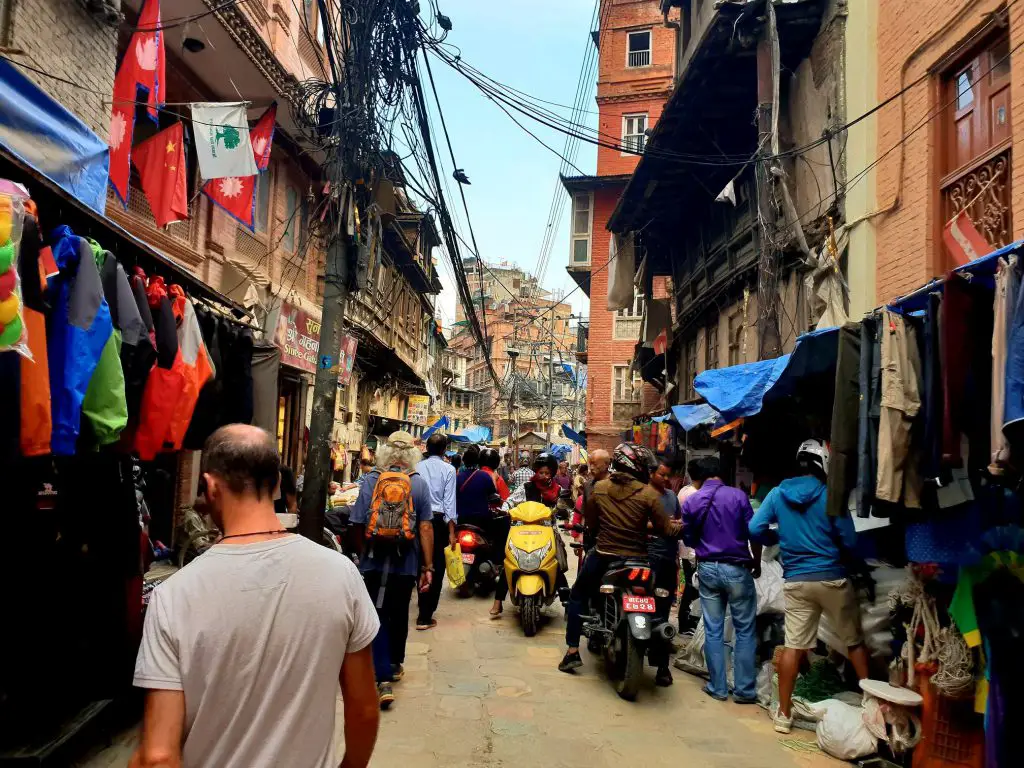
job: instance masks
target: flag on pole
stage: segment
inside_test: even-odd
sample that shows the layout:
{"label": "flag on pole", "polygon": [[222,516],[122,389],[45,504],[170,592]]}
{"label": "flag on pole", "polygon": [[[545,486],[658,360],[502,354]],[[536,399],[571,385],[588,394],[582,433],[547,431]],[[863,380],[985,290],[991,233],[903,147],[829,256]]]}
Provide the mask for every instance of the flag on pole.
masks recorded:
{"label": "flag on pole", "polygon": [[255,176],[258,171],[250,139],[245,103],[192,103],[191,108],[198,160],[201,174],[204,179],[216,179]]}
{"label": "flag on pole", "polygon": [[183,143],[183,124],[178,122],[135,147],[132,159],[139,172],[140,181],[157,225],[163,227],[170,223],[188,219],[188,200],[186,167]]}
{"label": "flag on pole", "polygon": [[130,160],[134,130],[136,101],[146,100],[149,117],[157,123],[159,108],[164,104],[165,58],[164,42],[160,24],[160,0],[143,0],[137,27],[131,37],[115,77],[112,110],[108,142],[110,149],[109,180],[123,205],[127,206],[129,190]]}
{"label": "flag on pole", "polygon": [[[255,189],[257,176],[243,176],[209,180],[204,183],[202,190],[211,200],[249,229],[254,230]],[[268,168],[276,119],[277,107],[275,103],[268,108],[250,131],[250,140],[256,167],[262,172]]]}
{"label": "flag on pole", "polygon": [[978,231],[971,220],[966,207],[946,223],[943,233],[943,239],[951,255],[958,266],[966,264],[991,252],[994,248]]}

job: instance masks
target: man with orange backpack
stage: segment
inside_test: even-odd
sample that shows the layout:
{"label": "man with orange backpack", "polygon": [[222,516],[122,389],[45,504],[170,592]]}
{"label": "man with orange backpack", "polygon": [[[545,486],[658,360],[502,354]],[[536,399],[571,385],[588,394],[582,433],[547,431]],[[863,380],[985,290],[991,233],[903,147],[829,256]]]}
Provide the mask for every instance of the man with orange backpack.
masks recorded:
{"label": "man with orange backpack", "polygon": [[359,567],[380,619],[380,630],[373,644],[373,657],[380,707],[386,710],[394,700],[392,683],[400,680],[404,673],[405,649],[409,626],[409,607],[414,587],[427,592],[433,578],[440,578],[432,564],[433,540],[432,511],[429,485],[414,469],[422,456],[409,432],[398,431],[391,434],[386,444],[377,451],[375,468],[367,475],[350,513],[353,547],[360,558]]}

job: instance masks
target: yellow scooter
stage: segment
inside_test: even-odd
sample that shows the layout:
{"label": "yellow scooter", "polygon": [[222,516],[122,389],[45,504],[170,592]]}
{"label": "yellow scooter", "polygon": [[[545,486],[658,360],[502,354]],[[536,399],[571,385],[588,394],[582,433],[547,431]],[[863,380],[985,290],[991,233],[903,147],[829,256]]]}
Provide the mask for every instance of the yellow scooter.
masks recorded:
{"label": "yellow scooter", "polygon": [[528,501],[518,505],[510,510],[511,526],[505,550],[504,569],[512,602],[519,607],[522,626],[526,636],[530,637],[536,634],[540,621],[541,606],[553,603],[557,593],[556,582],[558,570],[553,510],[538,502]]}

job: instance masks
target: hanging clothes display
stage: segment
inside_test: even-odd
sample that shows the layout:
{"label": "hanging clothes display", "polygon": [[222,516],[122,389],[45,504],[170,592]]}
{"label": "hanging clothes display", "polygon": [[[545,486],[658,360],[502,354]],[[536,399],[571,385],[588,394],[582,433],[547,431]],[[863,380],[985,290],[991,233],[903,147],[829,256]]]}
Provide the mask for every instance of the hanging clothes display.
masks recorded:
{"label": "hanging clothes display", "polygon": [[192,302],[188,300],[180,286],[171,286],[170,292],[174,299],[174,312],[178,327],[179,352],[184,376],[184,383],[171,420],[165,440],[175,450],[180,450],[202,388],[215,372],[205,345]]}
{"label": "hanging clothes display", "polygon": [[[52,251],[60,273],[51,280],[49,290],[54,307],[48,335],[53,427],[50,447],[56,456],[74,455],[81,427],[82,406],[87,390],[113,331],[109,308],[104,297],[99,275],[89,244],[64,225],[54,231]],[[101,419],[94,427],[94,434],[103,434],[106,414],[98,407],[89,413],[89,417]]]}
{"label": "hanging clothes display", "polygon": [[873,508],[878,449],[878,437],[880,413],[881,365],[881,356],[879,336],[879,317],[877,314],[864,319],[861,324],[861,337],[858,380],[861,394],[858,411],[858,453],[857,516],[863,518],[869,517]]}
{"label": "hanging clothes display", "polygon": [[846,323],[840,328],[838,344],[835,383],[835,396],[833,402],[830,449],[831,453],[830,470],[827,480],[827,508],[829,516],[840,517],[847,515],[847,499],[856,486],[858,459],[858,417],[860,401],[859,373],[861,349],[861,327],[859,323]]}
{"label": "hanging clothes display", "polygon": [[1010,460],[1009,443],[1002,431],[1006,397],[1006,371],[1013,315],[1020,283],[1016,256],[1011,256],[1007,259],[1001,259],[995,276],[994,319],[992,341],[992,397],[990,425],[991,451],[989,471],[994,474],[1002,474]]}
{"label": "hanging clothes display", "polygon": [[902,503],[906,508],[921,509],[921,487],[919,447],[914,445],[912,425],[921,408],[920,361],[916,330],[913,324],[897,312],[885,310],[881,319],[881,382],[878,454],[875,494],[876,499],[894,504]]}
{"label": "hanging clothes display", "polygon": [[48,248],[43,248],[34,205],[28,200],[19,255],[19,267],[23,305],[23,317],[27,334],[27,343],[32,356],[32,361],[20,360],[20,450],[23,456],[42,456],[49,453],[52,428],[46,322],[46,303],[44,297],[46,277],[42,261],[53,261]]}

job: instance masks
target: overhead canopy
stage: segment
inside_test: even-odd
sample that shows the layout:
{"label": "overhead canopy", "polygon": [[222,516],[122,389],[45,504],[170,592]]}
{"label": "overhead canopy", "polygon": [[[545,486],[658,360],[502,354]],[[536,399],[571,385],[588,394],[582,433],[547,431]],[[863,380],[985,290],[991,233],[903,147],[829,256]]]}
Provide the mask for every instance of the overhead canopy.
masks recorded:
{"label": "overhead canopy", "polygon": [[429,438],[433,433],[439,429],[447,429],[450,424],[448,417],[443,415],[423,433],[422,438],[425,439]]}
{"label": "overhead canopy", "polygon": [[105,212],[109,157],[109,147],[80,120],[26,77],[8,61],[0,59],[0,102],[4,105],[0,113],[0,144],[15,156],[52,181],[70,195],[101,215]]}
{"label": "overhead canopy", "polygon": [[562,432],[565,437],[585,448],[587,443],[585,436],[577,432],[566,424],[562,424]]}
{"label": "overhead canopy", "polygon": [[487,427],[476,425],[471,425],[461,430],[460,434],[471,442],[487,442],[491,436],[491,430]]}
{"label": "overhead canopy", "polygon": [[766,360],[702,372],[695,378],[695,390],[727,421],[754,415],[760,412],[765,402],[793,395],[799,381],[809,376],[824,373],[835,366],[838,337],[838,328],[830,328],[812,332],[799,337],[793,352],[775,359]]}
{"label": "overhead canopy", "polygon": [[671,408],[674,417],[684,431],[688,432],[699,426],[706,425],[713,425],[720,422],[724,423],[719,412],[708,403],[692,405],[676,405]]}

